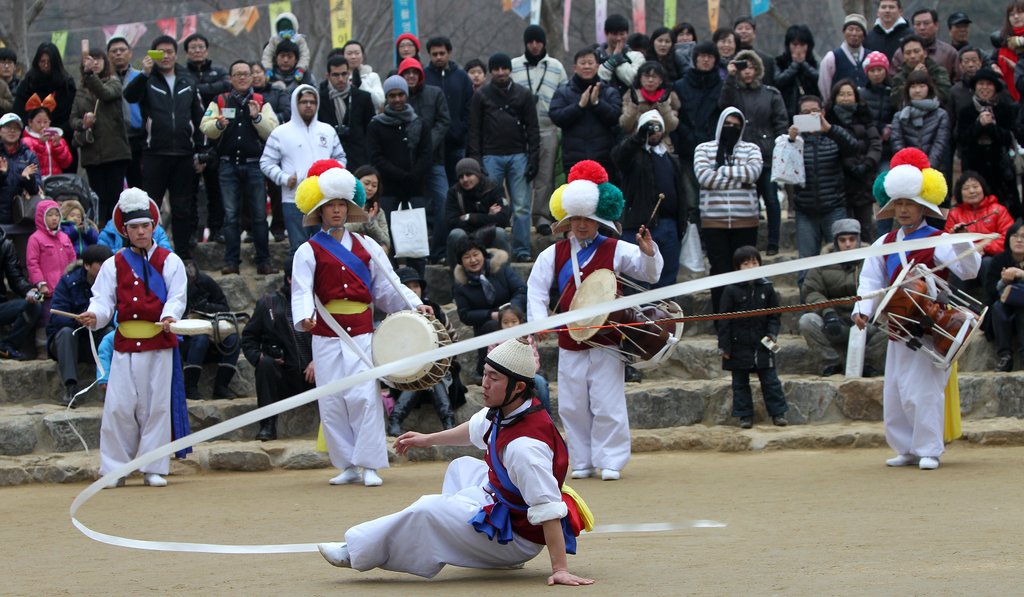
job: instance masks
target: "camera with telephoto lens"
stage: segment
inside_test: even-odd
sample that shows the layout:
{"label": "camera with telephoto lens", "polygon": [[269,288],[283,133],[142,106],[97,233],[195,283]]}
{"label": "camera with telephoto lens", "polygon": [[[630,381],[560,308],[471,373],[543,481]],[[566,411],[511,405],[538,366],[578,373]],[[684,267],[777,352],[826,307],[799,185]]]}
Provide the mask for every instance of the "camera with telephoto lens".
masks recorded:
{"label": "camera with telephoto lens", "polygon": [[648,133],[654,133],[661,132],[663,129],[661,123],[654,120],[652,120],[645,123],[643,129]]}
{"label": "camera with telephoto lens", "polygon": [[217,161],[218,157],[214,149],[212,148],[206,148],[195,153],[194,159],[197,164],[204,164],[208,165]]}
{"label": "camera with telephoto lens", "polygon": [[733,63],[737,70],[743,70],[749,67],[749,63],[747,60],[734,60]]}

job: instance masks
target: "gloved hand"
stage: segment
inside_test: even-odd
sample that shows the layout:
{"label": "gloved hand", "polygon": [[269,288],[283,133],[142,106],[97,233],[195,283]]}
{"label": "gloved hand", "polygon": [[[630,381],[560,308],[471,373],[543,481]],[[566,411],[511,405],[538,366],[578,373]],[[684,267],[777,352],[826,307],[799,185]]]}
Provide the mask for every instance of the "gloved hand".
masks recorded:
{"label": "gloved hand", "polygon": [[844,331],[844,327],[838,315],[835,311],[832,311],[823,317],[824,323],[824,334],[831,340],[841,339]]}
{"label": "gloved hand", "polygon": [[528,165],[526,172],[526,177],[527,181],[532,181],[537,176],[539,168],[537,164],[532,163]]}
{"label": "gloved hand", "polygon": [[630,62],[628,58],[624,52],[622,53],[614,54],[610,56],[605,62],[608,67],[613,70],[619,66],[627,62]]}
{"label": "gloved hand", "polygon": [[297,68],[294,74],[294,77],[296,81],[301,83],[304,77],[305,71],[301,68]]}

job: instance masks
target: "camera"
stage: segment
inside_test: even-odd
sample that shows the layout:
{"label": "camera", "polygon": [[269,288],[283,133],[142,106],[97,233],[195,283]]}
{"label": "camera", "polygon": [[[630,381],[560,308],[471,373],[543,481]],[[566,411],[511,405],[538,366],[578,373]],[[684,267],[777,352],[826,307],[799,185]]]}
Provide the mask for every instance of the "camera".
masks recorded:
{"label": "camera", "polygon": [[195,153],[194,159],[196,163],[209,165],[217,161],[218,157],[214,149],[210,148],[207,148]]}
{"label": "camera", "polygon": [[661,123],[654,121],[650,121],[645,124],[645,130],[649,133],[654,133],[662,131],[662,127]]}
{"label": "camera", "polygon": [[340,124],[336,126],[337,133],[340,139],[345,139],[349,137],[350,133],[350,127],[344,124]]}
{"label": "camera", "polygon": [[749,63],[747,60],[734,60],[733,63],[737,70],[743,70],[749,67]]}
{"label": "camera", "polygon": [[772,353],[778,353],[781,347],[769,336],[764,336],[761,340],[762,345]]}
{"label": "camera", "polygon": [[281,359],[285,357],[284,349],[280,345],[274,344],[270,344],[263,347],[263,353],[268,357],[274,359]]}

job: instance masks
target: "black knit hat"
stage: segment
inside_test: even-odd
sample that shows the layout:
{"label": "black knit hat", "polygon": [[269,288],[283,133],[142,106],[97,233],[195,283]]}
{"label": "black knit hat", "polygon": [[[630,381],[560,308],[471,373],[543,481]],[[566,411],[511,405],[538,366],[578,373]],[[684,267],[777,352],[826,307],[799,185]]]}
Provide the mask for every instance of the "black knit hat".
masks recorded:
{"label": "black knit hat", "polygon": [[538,41],[542,43],[546,46],[547,45],[546,34],[545,30],[540,26],[531,24],[524,30],[523,39],[524,45],[532,41]]}
{"label": "black knit hat", "polygon": [[498,68],[505,68],[511,71],[512,67],[511,58],[506,54],[498,52],[490,56],[488,63],[488,70],[493,71]]}
{"label": "black knit hat", "polygon": [[604,33],[613,33],[627,31],[629,30],[629,22],[624,16],[617,14],[612,14],[607,17],[604,23]]}
{"label": "black knit hat", "polygon": [[720,60],[720,54],[715,43],[709,41],[705,41],[697,44],[692,51],[692,55],[694,59],[701,54],[714,56],[716,63]]}

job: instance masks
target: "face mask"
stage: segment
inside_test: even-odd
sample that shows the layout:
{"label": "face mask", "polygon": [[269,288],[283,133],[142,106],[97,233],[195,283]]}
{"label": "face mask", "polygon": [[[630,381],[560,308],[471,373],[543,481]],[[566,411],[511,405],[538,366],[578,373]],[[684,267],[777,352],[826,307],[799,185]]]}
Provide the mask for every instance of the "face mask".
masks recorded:
{"label": "face mask", "polygon": [[719,144],[727,149],[730,154],[738,142],[740,138],[742,131],[739,127],[723,127],[720,135]]}

